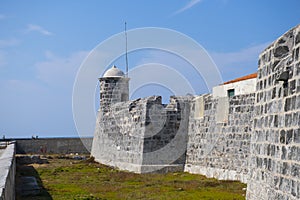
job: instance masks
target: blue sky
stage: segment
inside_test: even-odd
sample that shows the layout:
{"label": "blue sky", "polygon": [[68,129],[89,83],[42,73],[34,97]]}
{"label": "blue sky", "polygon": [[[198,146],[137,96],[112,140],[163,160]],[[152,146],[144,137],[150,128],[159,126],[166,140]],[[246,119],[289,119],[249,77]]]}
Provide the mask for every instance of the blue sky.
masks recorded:
{"label": "blue sky", "polygon": [[[124,31],[124,21],[127,21],[127,29],[147,27],[158,27],[176,30],[192,38],[204,47],[209,53],[215,62],[221,73],[223,80],[229,80],[256,71],[258,54],[269,44],[285,32],[300,23],[300,1],[296,0],[279,1],[255,0],[184,0],[180,1],[168,0],[158,0],[144,1],[136,0],[126,1],[120,0],[100,1],[67,0],[63,1],[53,0],[46,1],[30,0],[25,1],[7,0],[1,0],[0,5],[0,87],[1,94],[0,103],[0,136],[13,137],[30,137],[35,134],[41,137],[68,136],[78,136],[73,120],[72,109],[72,90],[77,71],[87,54],[100,43],[115,34]],[[130,53],[130,64],[150,62],[157,59],[155,52]],[[200,83],[196,93],[202,93],[208,91],[201,91]],[[120,66],[121,61],[115,61]]]}

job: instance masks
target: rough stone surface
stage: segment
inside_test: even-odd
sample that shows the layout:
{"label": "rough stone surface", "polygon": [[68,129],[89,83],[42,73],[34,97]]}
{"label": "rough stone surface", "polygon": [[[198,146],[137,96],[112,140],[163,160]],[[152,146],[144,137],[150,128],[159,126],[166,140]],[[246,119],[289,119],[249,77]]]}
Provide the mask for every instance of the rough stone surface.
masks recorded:
{"label": "rough stone surface", "polygon": [[106,78],[101,78],[99,79],[100,83],[100,109],[104,112],[108,112],[109,110],[110,105],[120,102],[125,102],[129,100],[129,86],[128,81],[129,83],[129,78],[119,77],[108,77]]}
{"label": "rough stone surface", "polygon": [[112,104],[109,107],[110,113],[99,109],[97,120],[92,149],[92,156],[94,156],[96,161],[123,169],[139,173],[171,171],[182,171],[185,163],[185,155],[187,140],[187,133],[189,106],[187,97],[171,97],[170,104],[166,105],[161,104],[161,96],[152,96],[146,98]]}
{"label": "rough stone surface", "polygon": [[[260,54],[259,62],[255,109],[252,137],[251,138],[251,156],[249,168],[250,176],[247,189],[247,199],[251,200],[262,199],[300,199],[300,145],[299,141],[300,115],[300,108],[299,104],[300,100],[299,89],[300,85],[299,66],[300,61],[299,56],[299,43],[300,25],[286,33]],[[288,81],[277,81],[280,76],[283,72],[287,72]]]}
{"label": "rough stone surface", "polygon": [[[253,94],[249,94],[245,95],[239,95],[229,98],[212,98],[212,95],[204,95],[204,114],[203,118],[195,118],[197,115],[197,101],[193,101],[191,104],[191,110],[189,124],[187,154],[185,169],[187,172],[204,174],[204,175],[224,180],[239,180],[243,182],[247,182],[248,164],[249,161],[251,128],[255,95]],[[218,119],[221,114],[222,116],[222,120]],[[222,108],[222,114],[218,110]]]}

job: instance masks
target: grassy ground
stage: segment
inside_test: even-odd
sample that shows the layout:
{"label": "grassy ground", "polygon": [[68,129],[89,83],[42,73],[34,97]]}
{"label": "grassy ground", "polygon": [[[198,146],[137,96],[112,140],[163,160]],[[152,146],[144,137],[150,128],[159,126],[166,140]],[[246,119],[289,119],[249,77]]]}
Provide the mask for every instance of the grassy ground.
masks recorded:
{"label": "grassy ground", "polygon": [[117,170],[91,161],[77,161],[69,159],[62,159],[54,158],[48,160],[50,164],[35,164],[19,165],[17,177],[29,175],[35,176],[40,186],[44,188],[39,196],[20,197],[17,193],[17,199],[53,199],[62,200],[79,199],[83,200],[94,199],[161,199],[209,199],[213,200],[218,199],[245,199],[245,192],[243,189],[246,185],[238,182],[228,181],[219,181],[215,179],[208,179],[203,176],[184,173],[152,174],[145,174],[141,175]]}

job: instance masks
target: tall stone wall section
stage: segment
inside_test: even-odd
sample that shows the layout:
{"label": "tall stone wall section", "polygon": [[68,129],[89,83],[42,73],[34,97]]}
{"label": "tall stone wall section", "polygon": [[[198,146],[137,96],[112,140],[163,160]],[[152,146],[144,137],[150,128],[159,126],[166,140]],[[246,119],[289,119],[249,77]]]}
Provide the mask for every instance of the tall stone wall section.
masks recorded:
{"label": "tall stone wall section", "polygon": [[149,97],[144,99],[138,99],[133,101],[121,102],[111,105],[108,110],[104,112],[100,109],[98,113],[91,154],[98,162],[130,171],[140,172],[141,170],[143,149],[143,141],[146,119],[146,110]]}
{"label": "tall stone wall section", "polygon": [[166,105],[161,105],[161,97],[159,97],[159,101],[154,104],[148,104],[147,108],[145,132],[142,167],[144,172],[158,171],[162,172],[173,171],[183,171],[186,158],[186,151],[188,136],[188,124],[190,108],[190,103],[191,97],[170,96],[170,103]]}
{"label": "tall stone wall section", "polygon": [[300,61],[299,57],[300,39],[300,25],[287,32],[260,54],[257,82],[257,88],[254,121],[254,129],[252,133],[251,146],[250,181],[248,182],[247,195],[247,199],[251,200],[262,199],[300,199],[300,101]]}
{"label": "tall stone wall section", "polygon": [[92,154],[98,162],[123,169],[139,173],[144,173],[158,171],[174,171],[183,170],[187,140],[187,133],[189,106],[188,97],[172,97],[170,104],[166,105],[162,104],[160,96],[152,96],[147,98],[132,100],[134,101],[121,102],[110,105],[109,110],[103,111],[99,109],[97,120],[92,149]]}
{"label": "tall stone wall section", "polygon": [[201,174],[223,180],[238,180],[247,183],[248,164],[248,160],[250,152],[250,142],[252,123],[253,109],[255,97],[254,93],[251,94],[239,95],[230,98],[226,97],[220,98],[212,98],[212,95],[205,95],[195,98],[191,105],[191,109],[189,121],[188,141],[187,150],[187,156],[186,160],[185,171],[193,173]]}

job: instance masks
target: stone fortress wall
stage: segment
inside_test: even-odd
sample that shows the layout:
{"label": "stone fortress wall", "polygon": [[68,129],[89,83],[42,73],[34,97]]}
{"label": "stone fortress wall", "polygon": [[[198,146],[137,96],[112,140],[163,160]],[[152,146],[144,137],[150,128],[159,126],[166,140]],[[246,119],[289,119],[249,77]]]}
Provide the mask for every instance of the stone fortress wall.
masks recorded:
{"label": "stone fortress wall", "polygon": [[248,167],[250,152],[250,142],[252,127],[252,120],[255,96],[254,92],[249,94],[241,95],[237,95],[229,98],[227,97],[212,98],[212,95],[205,95],[195,98],[191,104],[191,110],[189,119],[188,136],[187,156],[185,168],[185,171],[192,173],[196,173],[224,180],[238,180],[246,183],[248,179]]}
{"label": "stone fortress wall", "polygon": [[250,171],[250,178],[248,182],[247,195],[247,199],[300,199],[300,60],[299,56],[300,42],[300,26],[297,26],[286,33],[277,40],[261,53],[259,61],[255,108],[253,123],[253,128],[250,147],[251,155],[250,163],[249,167]]}
{"label": "stone fortress wall", "polygon": [[[171,97],[170,104],[166,105],[161,104],[161,98],[156,96],[130,101],[119,101],[119,103],[111,103],[105,98],[106,107],[99,110],[92,150],[92,155],[99,162],[139,173],[143,173],[155,171],[171,171],[182,170],[193,173],[203,174],[207,176],[225,180],[237,180],[247,183],[247,199],[300,199],[300,193],[300,97],[300,61],[299,57],[300,39],[300,24],[286,33],[267,48],[260,56],[257,77],[253,83],[256,83],[256,90],[240,90],[247,92],[229,97],[220,95],[214,96],[210,94],[198,96]],[[100,82],[106,81],[111,77],[103,77]],[[119,93],[128,94],[128,91],[122,91],[118,89]],[[119,78],[114,77],[109,81],[118,79]],[[100,89],[106,92],[106,87]]]}
{"label": "stone fortress wall", "polygon": [[129,101],[117,103],[110,106],[108,112],[98,112],[96,127],[91,154],[95,157],[95,160],[108,165],[117,166],[123,169],[139,172],[141,171],[142,160],[144,127],[146,119],[146,109],[147,103],[152,101],[151,97],[143,99],[138,99],[134,101]]}
{"label": "stone fortress wall", "polygon": [[[250,141],[252,129],[252,119],[254,111],[255,93],[240,95],[236,95],[232,97],[213,97],[213,95],[191,96],[171,96],[169,104],[163,106],[160,96],[153,96],[135,100],[112,103],[105,99],[106,105],[105,109],[99,108],[91,154],[98,162],[138,173],[143,173],[157,171],[187,171],[187,172],[204,174],[210,177],[227,180],[238,180],[246,183],[248,179],[248,167],[250,152]],[[114,81],[118,81],[116,77],[112,78],[109,77],[100,79],[101,84],[106,83],[117,85]],[[108,93],[106,87],[100,88],[104,93]],[[117,92],[122,92],[117,86]]]}
{"label": "stone fortress wall", "polygon": [[[94,155],[96,161],[123,169],[140,173],[150,172],[159,170],[166,171],[183,171],[185,160],[185,156],[187,140],[186,129],[188,123],[189,103],[189,97],[171,97],[169,105],[163,105],[160,96],[152,96],[150,97],[112,104],[107,112],[98,112],[98,114],[91,155]],[[170,145],[165,149],[161,150],[172,141],[176,137],[177,144]],[[182,151],[177,151],[179,146]],[[168,153],[164,156],[162,156],[166,152]]]}

